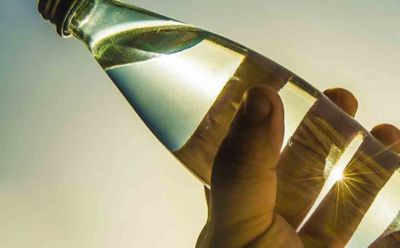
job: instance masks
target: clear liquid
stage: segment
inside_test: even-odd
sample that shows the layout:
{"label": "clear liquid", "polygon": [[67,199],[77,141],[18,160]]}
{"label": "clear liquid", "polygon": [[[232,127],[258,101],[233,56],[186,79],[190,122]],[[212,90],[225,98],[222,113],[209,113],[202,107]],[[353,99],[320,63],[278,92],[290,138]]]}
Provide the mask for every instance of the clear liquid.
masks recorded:
{"label": "clear liquid", "polygon": [[[361,180],[375,186],[356,185],[358,192],[348,192],[349,206],[344,209],[327,212],[316,212],[318,219],[330,218],[332,214],[343,218],[341,225],[355,229],[380,190],[391,177],[399,162],[398,156],[388,151],[371,138],[359,124],[342,112],[317,90],[284,68],[264,57],[242,46],[211,33],[188,26],[164,25],[131,30],[112,34],[96,43],[92,49],[96,58],[146,124],[160,141],[195,175],[207,185],[210,181],[212,164],[218,148],[226,134],[240,103],[244,91],[252,85],[264,84],[278,90],[285,107],[285,145],[278,168],[278,178],[277,211],[295,227],[300,225],[307,213],[311,208],[318,195],[322,194],[321,201],[338,201],[334,191],[339,187],[320,192],[330,173],[351,141],[360,134],[365,138],[364,143],[354,152],[359,160],[351,162]],[[352,237],[338,229],[328,230],[337,237],[348,240]],[[350,198],[354,201],[361,199],[365,204],[356,208]],[[316,221],[312,214],[309,222]],[[378,236],[382,230],[376,230]],[[378,151],[382,156],[375,156]],[[352,217],[345,217],[350,213]]]}
{"label": "clear liquid", "polygon": [[323,95],[300,79],[294,79],[293,74],[273,62],[250,50],[213,34],[192,27],[178,26],[162,26],[128,31],[113,35],[97,43],[93,50],[97,59],[144,121],[159,139],[186,164],[204,182],[208,183],[212,161],[216,150],[226,133],[240,102],[242,95],[247,88],[256,84],[266,84],[280,91],[281,96],[288,109],[296,107],[296,111],[291,111],[286,114],[286,142],[307,112],[317,99]]}

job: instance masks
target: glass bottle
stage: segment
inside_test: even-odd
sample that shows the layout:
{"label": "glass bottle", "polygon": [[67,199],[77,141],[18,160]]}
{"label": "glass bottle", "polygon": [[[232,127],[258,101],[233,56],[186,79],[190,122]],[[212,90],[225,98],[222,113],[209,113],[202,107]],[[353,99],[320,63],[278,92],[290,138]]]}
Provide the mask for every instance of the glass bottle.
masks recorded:
{"label": "glass bottle", "polygon": [[[56,25],[58,33],[64,37],[74,36],[83,42],[149,128],[162,143],[197,177],[205,184],[209,186],[212,165],[217,149],[227,132],[245,90],[253,85],[262,84],[272,87],[280,94],[285,108],[285,135],[281,161],[278,170],[278,188],[277,209],[300,233],[303,228],[311,228],[304,221],[320,221],[349,213],[353,216],[351,220],[343,220],[342,225],[354,228],[369,218],[375,221],[376,206],[391,199],[392,210],[378,220],[384,225],[367,236],[362,233],[342,238],[356,242],[370,243],[389,225],[400,209],[400,199],[397,195],[399,155],[383,146],[352,118],[343,112],[318,90],[288,70],[252,50],[223,37],[167,17],[133,6],[110,0],[39,0],[39,10],[43,17]],[[344,197],[348,203],[346,210],[326,211],[314,210],[325,201],[337,201],[337,191],[343,178],[351,174],[354,182],[361,181],[350,186],[358,190],[346,192]],[[329,230],[340,238],[341,230]],[[364,204],[354,208],[361,198]],[[382,196],[381,191],[390,192]],[[302,209],[300,216],[298,208]]]}

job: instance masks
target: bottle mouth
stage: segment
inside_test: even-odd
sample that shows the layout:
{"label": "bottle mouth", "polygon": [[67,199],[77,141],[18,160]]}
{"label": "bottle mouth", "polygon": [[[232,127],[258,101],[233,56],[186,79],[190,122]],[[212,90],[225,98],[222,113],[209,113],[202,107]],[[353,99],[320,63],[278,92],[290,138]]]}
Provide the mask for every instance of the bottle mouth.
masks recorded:
{"label": "bottle mouth", "polygon": [[66,28],[67,24],[68,17],[72,10],[75,6],[80,0],[38,0],[38,10],[44,19],[48,20],[56,26],[57,33],[63,37],[68,37],[72,34],[68,32],[68,28]]}

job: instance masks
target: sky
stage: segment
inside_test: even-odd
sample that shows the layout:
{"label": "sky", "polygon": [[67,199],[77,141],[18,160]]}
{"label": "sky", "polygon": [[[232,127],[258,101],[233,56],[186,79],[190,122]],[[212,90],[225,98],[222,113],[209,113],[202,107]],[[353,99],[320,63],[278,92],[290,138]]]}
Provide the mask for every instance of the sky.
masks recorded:
{"label": "sky", "polygon": [[[206,210],[202,187],[152,135],[83,45],[77,40],[60,38],[50,24],[42,20],[36,10],[36,0],[0,1],[0,238],[3,247],[192,247],[206,219]],[[287,0],[254,0],[250,1],[230,0],[136,0],[125,1],[225,36],[257,51],[291,70],[318,88],[344,87],[352,91],[359,99],[359,111],[356,118],[368,129],[379,123],[387,122],[400,126],[400,82],[400,0],[342,0],[334,1],[312,0],[303,1]]]}

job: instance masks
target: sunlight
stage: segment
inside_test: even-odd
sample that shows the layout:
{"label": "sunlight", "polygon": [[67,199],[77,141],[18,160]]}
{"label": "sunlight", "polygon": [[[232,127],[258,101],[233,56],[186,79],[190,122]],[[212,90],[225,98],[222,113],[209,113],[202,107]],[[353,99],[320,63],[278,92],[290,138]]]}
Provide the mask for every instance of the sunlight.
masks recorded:
{"label": "sunlight", "polygon": [[331,171],[331,179],[335,182],[340,181],[344,178],[343,171],[340,170],[340,168],[336,167]]}
{"label": "sunlight", "polygon": [[[363,141],[364,136],[360,133],[354,137],[352,141],[347,146],[339,160],[333,166],[329,173],[327,179],[316,200],[311,208],[299,226],[296,231],[299,232],[304,225],[312,215],[325,197],[338,181],[340,183],[346,181],[346,176],[344,175],[344,171],[347,165],[348,165],[360,146]],[[328,155],[327,161],[330,160]],[[331,148],[334,149],[336,148]]]}

